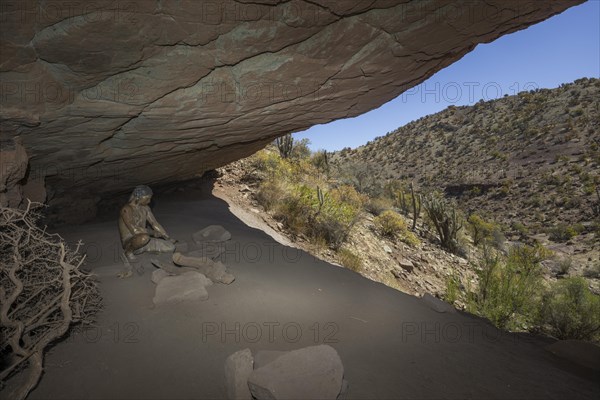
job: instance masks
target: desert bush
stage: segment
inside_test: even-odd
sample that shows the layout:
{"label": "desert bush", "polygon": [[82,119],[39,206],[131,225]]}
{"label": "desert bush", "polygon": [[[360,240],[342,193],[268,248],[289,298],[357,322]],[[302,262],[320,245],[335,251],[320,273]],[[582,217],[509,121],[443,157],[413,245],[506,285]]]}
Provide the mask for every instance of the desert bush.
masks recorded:
{"label": "desert bush", "polygon": [[320,181],[319,176],[319,172],[315,166],[311,163],[309,159],[305,158],[301,159],[294,159],[289,162],[289,176],[286,178],[292,183],[311,183],[311,186],[315,186],[319,185]]}
{"label": "desert bush", "polygon": [[358,192],[374,196],[379,195],[382,189],[378,180],[373,178],[376,176],[376,169],[373,163],[367,162],[349,162],[339,165],[336,172],[340,182],[354,186]]}
{"label": "desert bush", "polygon": [[582,226],[576,225],[572,226],[564,223],[560,223],[550,229],[549,234],[550,239],[557,242],[562,242],[567,241],[581,233],[582,229]]}
{"label": "desert bush", "polygon": [[421,241],[414,233],[409,230],[403,232],[402,233],[399,239],[403,242],[407,244],[412,247],[414,247],[418,246],[421,242]]}
{"label": "desert bush", "polygon": [[568,257],[564,257],[564,258],[559,259],[557,264],[558,266],[558,274],[561,275],[567,275],[570,270],[572,266],[572,258]]}
{"label": "desert bush", "polygon": [[294,140],[290,156],[294,159],[308,159],[311,155],[311,151],[309,147],[310,141],[307,137],[299,140]]}
{"label": "desert bush", "polygon": [[289,191],[276,208],[275,217],[279,219],[293,232],[297,234],[301,233],[312,239],[324,239],[331,248],[338,249],[346,240],[360,213],[360,209],[354,207],[350,204],[339,201],[328,193],[324,193],[320,188],[314,189],[305,185],[297,185]]}
{"label": "desert bush", "polygon": [[477,246],[484,242],[489,242],[493,237],[494,231],[499,229],[494,223],[485,220],[477,214],[474,213],[469,216],[468,220],[468,229],[473,239],[474,246]]}
{"label": "desert bush", "polygon": [[268,150],[261,150],[254,155],[251,163],[252,167],[264,174],[266,178],[276,179],[283,179],[291,174],[291,165],[288,161],[284,159],[276,152]]}
{"label": "desert bush", "polygon": [[368,198],[364,205],[365,210],[374,215],[377,216],[384,212],[384,211],[389,210],[393,208],[393,201],[385,197],[376,197],[374,198]]}
{"label": "desert bush", "polygon": [[512,225],[512,229],[522,236],[526,236],[529,232],[528,228],[522,223],[520,222],[514,222]]}
{"label": "desert bush", "polygon": [[422,205],[426,215],[438,234],[442,247],[451,252],[455,253],[459,251],[459,247],[457,237],[458,232],[463,227],[462,219],[457,210],[455,205],[447,202],[438,194],[430,194],[422,198]]}
{"label": "desert bush", "polygon": [[52,343],[66,335],[73,326],[93,322],[94,315],[100,307],[101,299],[94,277],[80,269],[85,259],[79,253],[80,242],[75,249],[70,249],[59,235],[48,234],[45,229],[40,229],[37,224],[40,217],[40,204],[28,203],[26,210],[0,207],[0,335],[2,339],[0,346],[1,361],[0,366],[0,388],[18,371],[27,371],[13,392],[6,398],[23,399],[38,382],[42,373],[44,352]]}
{"label": "desert bush", "polygon": [[369,197],[356,191],[355,187],[348,185],[341,185],[331,190],[330,193],[333,199],[341,203],[345,203],[358,210],[362,209],[367,201],[369,201]]}
{"label": "desert bush", "polygon": [[443,298],[445,301],[451,304],[455,304],[453,303],[460,298],[461,284],[460,279],[457,274],[453,273],[446,278],[445,282],[446,286],[445,291]]}
{"label": "desert bush", "polygon": [[343,266],[356,272],[360,272],[362,268],[362,260],[360,257],[350,250],[345,248],[341,248],[337,253],[340,262]]}
{"label": "desert bush", "polygon": [[256,198],[259,204],[261,204],[267,211],[271,210],[286,196],[287,192],[286,187],[282,180],[272,179],[268,179],[260,183],[258,190],[256,194]]}
{"label": "desert bush", "polygon": [[515,328],[520,329],[531,323],[534,319],[538,310],[539,300],[543,287],[543,280],[539,263],[551,255],[542,245],[528,246],[524,245],[510,247],[508,257],[505,258],[484,246],[484,255],[475,268],[479,278],[479,286],[476,292],[469,293],[468,304],[470,311],[486,317],[499,328]]}
{"label": "desert bush", "polygon": [[310,160],[317,170],[325,174],[325,175],[329,175],[330,170],[329,157],[327,150],[319,150],[313,153]]}
{"label": "desert bush", "polygon": [[393,239],[397,239],[413,247],[419,245],[420,241],[414,233],[408,230],[407,224],[401,215],[392,210],[386,210],[374,219],[374,223],[377,230],[382,236],[388,237]]}
{"label": "desert bush", "polygon": [[591,293],[584,278],[578,277],[571,277],[553,283],[550,289],[543,296],[539,317],[539,323],[543,326],[554,336],[561,339],[596,340],[600,339],[600,297]]}
{"label": "desert bush", "polygon": [[392,210],[388,210],[383,212],[373,220],[377,231],[382,235],[390,238],[394,238],[402,233],[407,231],[407,226],[405,221],[399,214]]}

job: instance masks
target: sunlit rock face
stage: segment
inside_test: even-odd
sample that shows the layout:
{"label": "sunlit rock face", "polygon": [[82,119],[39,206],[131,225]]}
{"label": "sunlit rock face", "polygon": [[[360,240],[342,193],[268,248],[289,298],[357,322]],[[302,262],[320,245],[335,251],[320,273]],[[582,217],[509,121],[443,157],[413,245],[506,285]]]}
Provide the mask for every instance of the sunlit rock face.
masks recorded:
{"label": "sunlit rock face", "polygon": [[6,141],[18,135],[30,158],[28,179],[44,179],[50,204],[57,206],[82,197],[90,214],[99,196],[126,191],[138,183],[153,184],[187,179],[255,152],[281,134],[303,130],[313,125],[360,114],[380,106],[465,55],[477,45],[524,28],[560,12],[582,0],[404,1],[380,0],[244,1],[151,0],[129,1],[40,1],[2,1],[0,30],[1,132]]}

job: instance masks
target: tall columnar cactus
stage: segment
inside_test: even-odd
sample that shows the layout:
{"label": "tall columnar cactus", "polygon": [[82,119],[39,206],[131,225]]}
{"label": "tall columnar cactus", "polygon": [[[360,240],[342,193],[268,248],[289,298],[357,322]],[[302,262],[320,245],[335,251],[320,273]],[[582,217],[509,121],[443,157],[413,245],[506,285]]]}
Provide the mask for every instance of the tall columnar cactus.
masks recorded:
{"label": "tall columnar cactus", "polygon": [[291,156],[293,148],[294,140],[291,134],[287,134],[283,136],[276,139],[276,145],[278,148],[280,152],[281,157],[284,158],[288,158]]}
{"label": "tall columnar cactus", "polygon": [[319,205],[318,212],[318,214],[321,210],[325,202],[325,196],[322,190],[318,185],[317,187],[317,197]]}
{"label": "tall columnar cactus", "polygon": [[417,219],[419,218],[421,211],[422,197],[420,194],[418,195],[415,194],[414,187],[413,183],[411,181],[410,186],[413,209],[413,219],[412,230],[414,231],[416,228]]}
{"label": "tall columnar cactus", "polygon": [[399,189],[401,190],[398,190],[397,195],[398,205],[401,211],[404,215],[408,216],[410,206],[409,205],[408,199],[406,194],[403,189]]}
{"label": "tall columnar cactus", "polygon": [[438,234],[442,247],[455,254],[458,250],[458,246],[457,235],[463,225],[462,220],[457,212],[455,206],[448,203],[438,195],[431,194],[423,198],[423,206],[426,214],[433,224]]}

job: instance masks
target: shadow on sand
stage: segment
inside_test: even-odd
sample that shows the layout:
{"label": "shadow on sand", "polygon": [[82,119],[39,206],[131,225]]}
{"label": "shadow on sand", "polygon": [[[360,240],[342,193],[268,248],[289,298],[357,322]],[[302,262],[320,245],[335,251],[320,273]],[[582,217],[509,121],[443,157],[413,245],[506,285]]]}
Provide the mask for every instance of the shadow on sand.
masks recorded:
{"label": "shadow on sand", "polygon": [[599,398],[600,388],[591,374],[557,358],[542,348],[549,340],[498,331],[485,321],[460,313],[438,313],[421,300],[367,279],[354,272],[321,261],[302,251],[280,245],[263,232],[246,226],[230,212],[226,203],[210,194],[210,186],[205,185],[155,196],[154,213],[173,238],[190,242],[192,233],[211,224],[222,225],[233,234],[220,257],[237,279],[229,286],[216,284],[208,288],[210,298],[206,301],[154,307],[152,300],[155,285],[149,280],[153,266],[146,262],[143,273],[121,281],[116,276],[121,267],[118,257],[120,247],[115,218],[108,214],[85,225],[60,227],[59,232],[69,241],[83,240],[89,268],[99,276],[105,307],[98,317],[98,325],[75,334],[53,347],[46,358],[44,375],[30,399],[154,399],[225,398],[224,363],[227,356],[240,349],[263,350],[288,350],[324,343],[334,346],[341,357],[350,386],[347,397],[364,399],[471,398]]}

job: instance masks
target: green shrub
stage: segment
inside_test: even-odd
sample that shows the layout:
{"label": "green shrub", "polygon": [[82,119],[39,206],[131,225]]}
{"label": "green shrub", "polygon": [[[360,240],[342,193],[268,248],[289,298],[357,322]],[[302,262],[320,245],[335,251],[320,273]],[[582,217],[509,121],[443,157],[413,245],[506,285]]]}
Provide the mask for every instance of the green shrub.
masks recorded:
{"label": "green shrub", "polygon": [[412,232],[409,230],[405,230],[407,231],[402,232],[400,238],[401,241],[412,247],[416,247],[417,246],[421,243],[420,239]]}
{"label": "green shrub", "polygon": [[598,340],[600,332],[600,297],[591,293],[584,278],[578,277],[572,277],[555,282],[550,289],[544,295],[540,312],[540,323],[548,329],[550,333],[560,339]]}
{"label": "green shrub", "polygon": [[277,152],[266,150],[262,150],[253,155],[252,166],[259,171],[265,173],[268,178],[283,178],[289,176],[291,172],[291,164],[280,156]]}
{"label": "green shrub", "polygon": [[383,212],[373,220],[376,228],[379,233],[383,236],[394,238],[402,233],[407,231],[407,227],[406,223],[402,217],[396,212],[391,210],[388,210]]}
{"label": "green shrub", "polygon": [[343,266],[356,272],[360,272],[362,268],[362,259],[357,255],[350,250],[345,248],[341,248],[337,254],[340,262]]}
{"label": "green shrub", "polygon": [[512,225],[512,229],[522,236],[526,236],[529,232],[528,228],[522,223],[520,222],[514,222]]}
{"label": "green shrub", "polygon": [[446,278],[446,288],[445,293],[443,297],[445,301],[451,304],[455,304],[453,303],[460,298],[460,290],[461,284],[458,275],[453,273]]}
{"label": "green shrub", "polygon": [[558,267],[559,269],[558,274],[561,275],[567,275],[572,266],[572,259],[569,257],[565,257],[558,260]]}
{"label": "green shrub", "polygon": [[359,215],[360,210],[350,204],[339,201],[327,193],[323,193],[320,189],[313,189],[305,185],[295,185],[280,202],[276,212],[276,217],[282,221],[291,231],[297,234],[301,233],[314,240],[324,239],[331,248],[338,249],[346,240]]}
{"label": "green shrub", "polygon": [[331,190],[330,193],[333,199],[341,203],[345,203],[358,210],[363,208],[365,204],[369,199],[366,195],[359,193],[353,186],[349,185],[341,185]]}
{"label": "green shrub", "polygon": [[498,229],[494,223],[485,220],[477,214],[471,214],[468,219],[469,226],[468,227],[470,233],[473,239],[473,244],[476,246],[484,242],[487,242],[491,240],[493,236],[493,232]]}
{"label": "green shrub", "polygon": [[413,232],[409,231],[405,221],[400,214],[392,210],[387,210],[374,219],[374,223],[377,230],[382,236],[388,237],[393,239],[397,239],[407,244],[412,247],[414,247],[420,244],[420,240]]}
{"label": "green shrub", "polygon": [[583,226],[579,225],[571,226],[564,223],[560,223],[554,227],[550,230],[549,235],[550,239],[557,242],[562,242],[567,241],[581,233]]}
{"label": "green shrub", "polygon": [[306,159],[310,157],[311,153],[309,146],[311,141],[307,138],[304,138],[299,140],[294,140],[291,153],[291,158],[300,159]]}
{"label": "green shrub", "polygon": [[521,329],[531,323],[535,318],[538,308],[543,282],[540,265],[541,261],[549,257],[550,252],[540,245],[533,246],[513,246],[505,260],[484,246],[484,256],[476,269],[479,279],[478,291],[469,293],[468,298],[469,310],[487,318],[499,328],[514,328]]}

